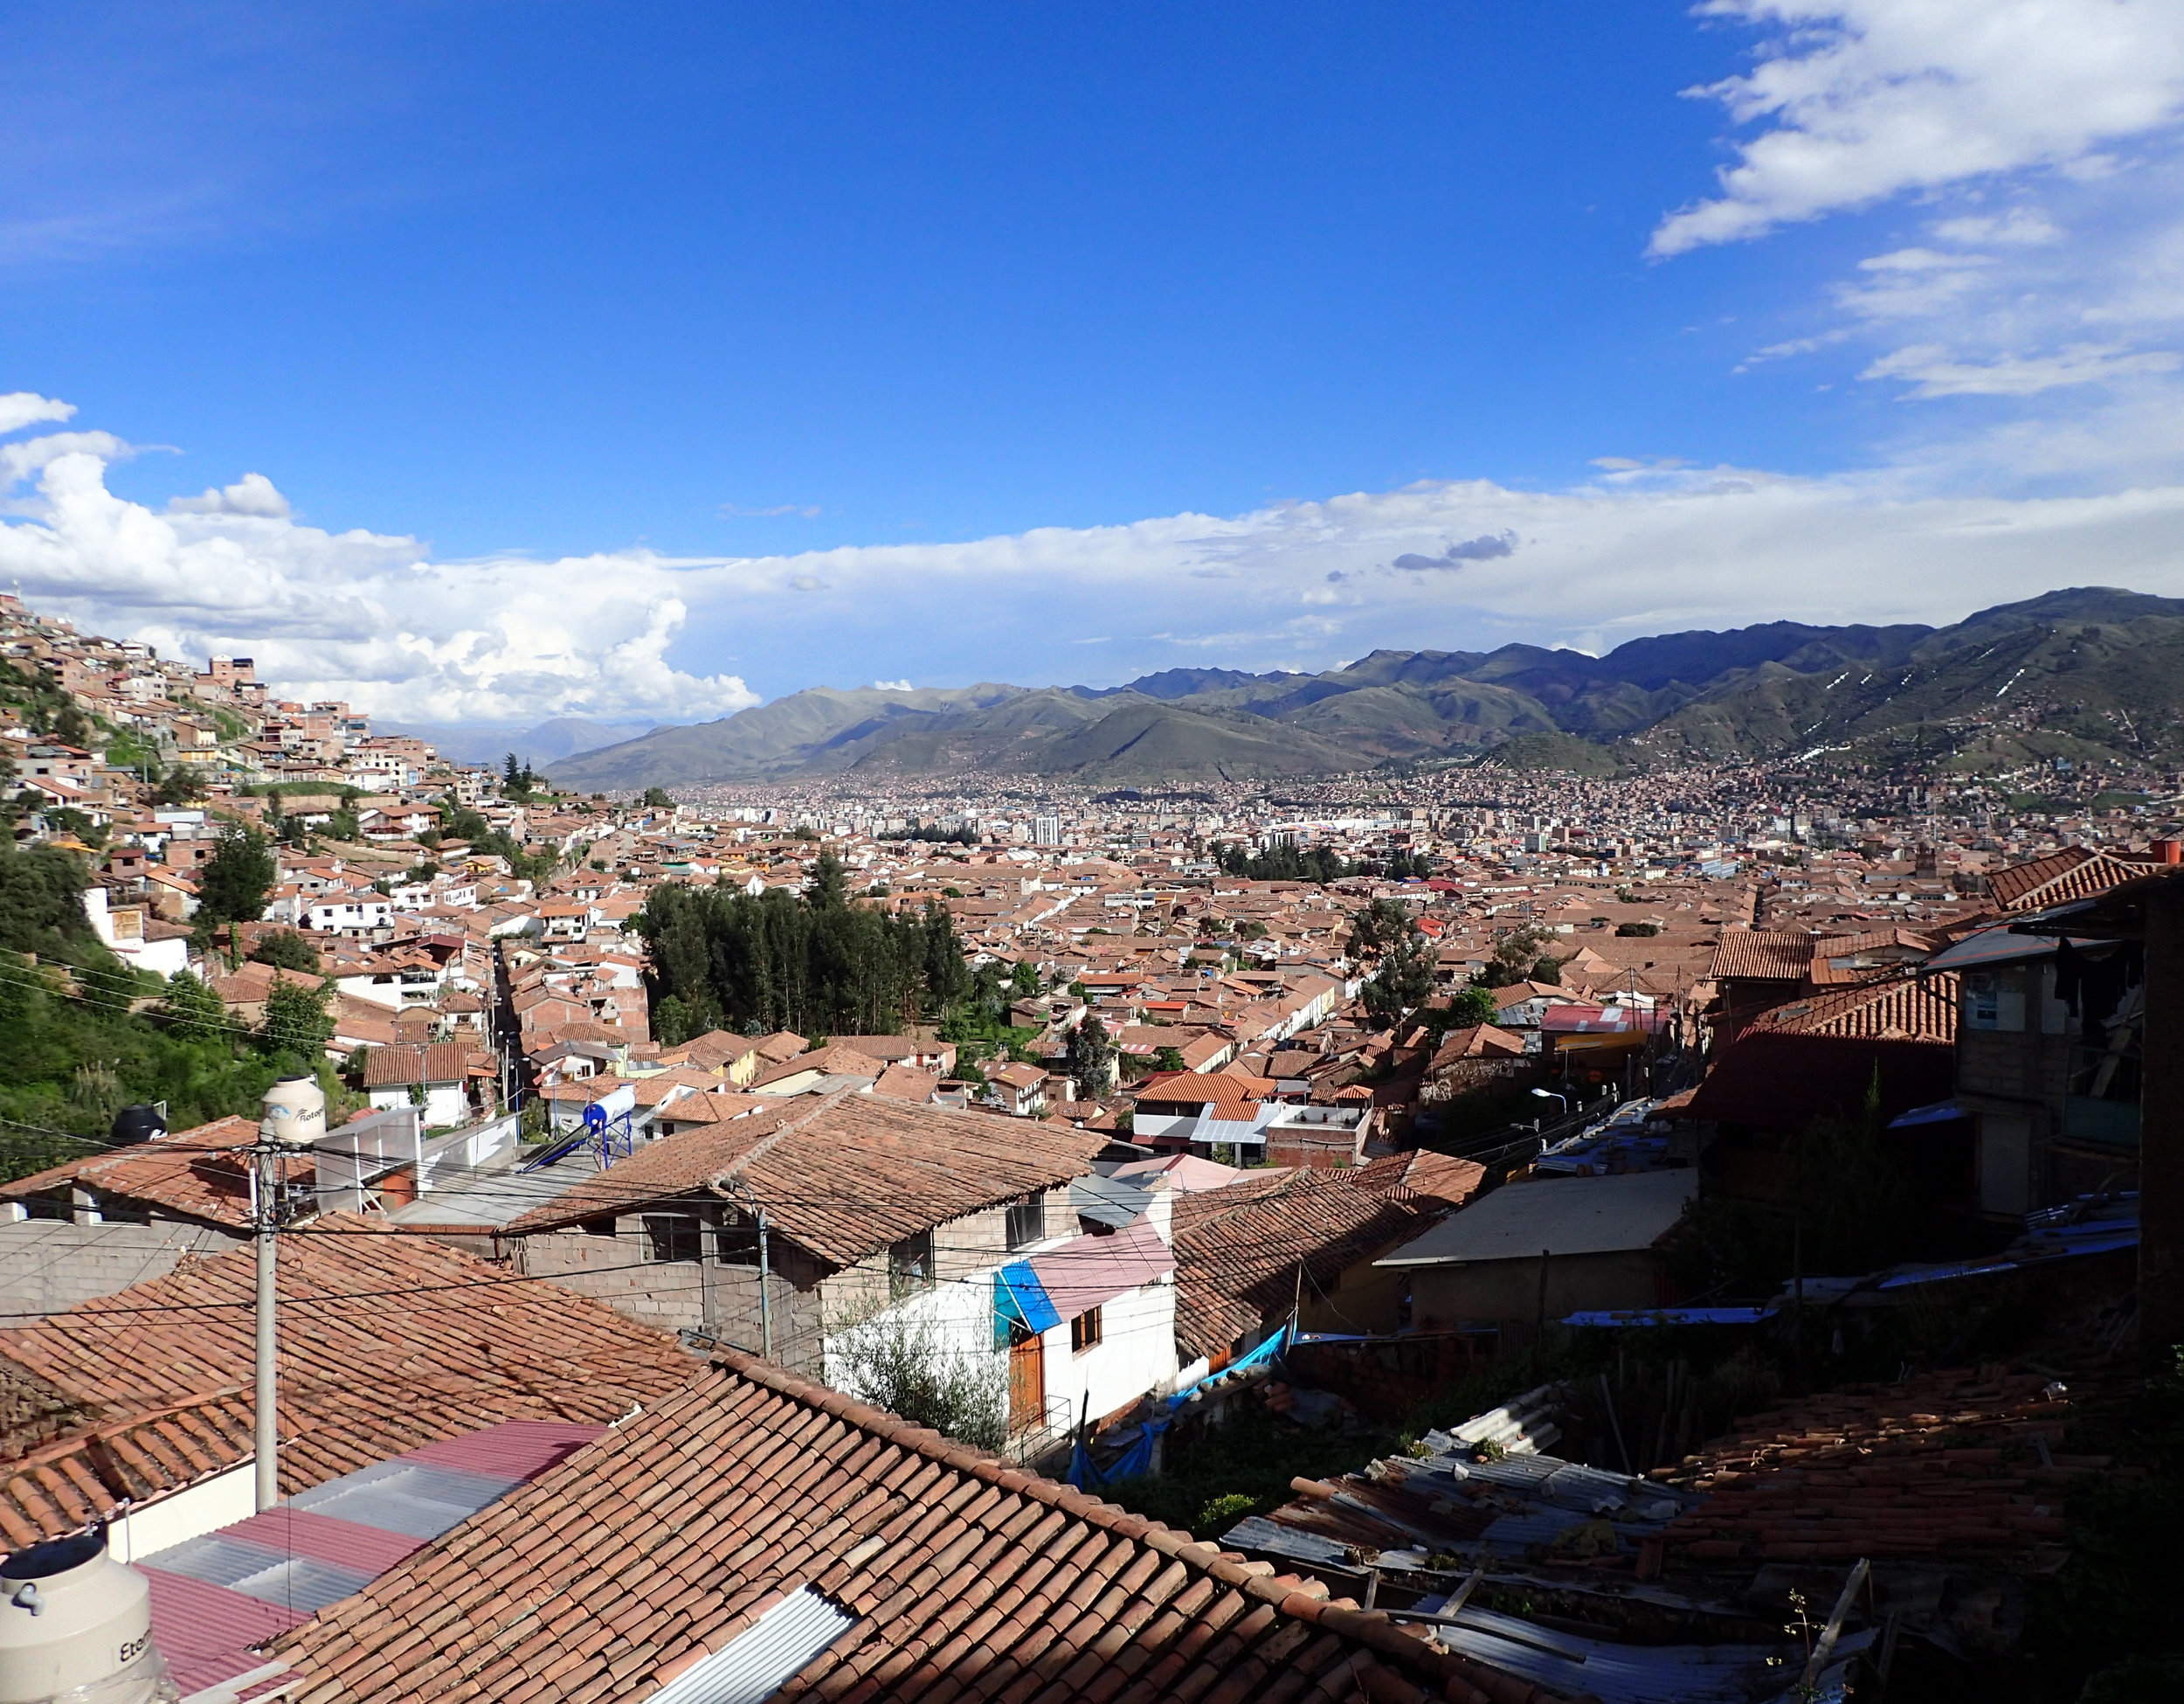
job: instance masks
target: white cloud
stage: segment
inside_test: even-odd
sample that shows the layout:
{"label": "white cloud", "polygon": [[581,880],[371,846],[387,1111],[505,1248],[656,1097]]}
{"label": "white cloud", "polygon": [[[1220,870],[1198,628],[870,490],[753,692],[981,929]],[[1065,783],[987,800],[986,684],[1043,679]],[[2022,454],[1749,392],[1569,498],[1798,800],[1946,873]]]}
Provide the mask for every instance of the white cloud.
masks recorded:
{"label": "white cloud", "polygon": [[[1253,668],[1320,668],[1379,646],[1482,648],[1515,639],[1597,649],[1645,633],[1778,619],[1940,621],[2063,583],[2106,583],[2184,596],[2184,479],[2155,479],[2111,495],[2023,497],[1936,495],[1948,478],[1908,467],[1827,478],[1610,456],[1596,477],[1563,490],[1519,490],[1485,481],[1431,481],[1220,516],[1189,512],[1110,526],[740,558],[674,559],[640,550],[580,558],[437,561],[412,537],[310,526],[277,512],[271,480],[222,488],[220,508],[151,509],[109,492],[94,433],[69,433],[76,447],[36,456],[35,482],[0,519],[0,582],[96,631],[148,640],[170,656],[241,652],[289,695],[344,698],[390,719],[527,724],[556,714],[688,720],[734,711],[757,696],[707,659],[764,654],[775,690],[824,682],[937,681],[1068,679],[1093,639],[1106,680],[1199,659]],[[1939,354],[1911,383],[1952,383]],[[2105,346],[2074,358],[2089,366],[2132,358]],[[1405,555],[1460,571],[1393,571]]]}
{"label": "white cloud", "polygon": [[73,405],[29,391],[0,394],[0,436],[11,433],[31,424],[66,421],[77,412]]}
{"label": "white cloud", "polygon": [[1943,241],[1959,244],[2005,245],[2014,246],[2042,246],[2060,240],[2063,233],[2042,209],[2020,206],[2001,216],[1969,215],[1937,221],[1932,227],[1934,235]]}
{"label": "white cloud", "polygon": [[909,680],[906,678],[898,681],[875,680],[873,683],[874,689],[908,692],[914,689]]}
{"label": "white cloud", "polygon": [[114,495],[104,482],[107,463],[128,447],[106,433],[72,433],[0,447],[0,470],[10,488],[35,474],[36,488],[10,505],[18,519],[0,521],[0,582],[16,585],[33,606],[64,609],[92,630],[146,638],[172,656],[238,651],[253,655],[266,678],[299,695],[349,698],[383,714],[421,721],[529,721],[548,714],[706,716],[725,713],[757,701],[736,676],[686,673],[666,660],[689,616],[682,589],[690,565],[642,551],[549,561],[509,558],[436,563],[412,539],[354,530],[338,534],[295,523],[271,481],[257,474],[160,513]]}
{"label": "white cloud", "polygon": [[2028,396],[2058,388],[2173,371],[2184,363],[2184,357],[2169,351],[2130,352],[2118,346],[2077,343],[2044,357],[2001,356],[1981,363],[1957,360],[1940,344],[1908,346],[1874,362],[1859,375],[1865,379],[1897,378],[1911,381],[1915,387],[1906,394],[1915,400],[1958,396]]}
{"label": "white cloud", "polygon": [[246,472],[239,481],[225,488],[209,488],[200,497],[172,497],[167,506],[169,512],[182,514],[232,515],[283,519],[293,514],[289,502],[264,474]]}
{"label": "white cloud", "polygon": [[1652,236],[1651,253],[1662,256],[1762,235],[1776,227],[1902,195],[2038,168],[2093,176],[2118,163],[2102,149],[2174,123],[2184,107],[2184,9],[2171,0],[1705,0],[1698,13],[1772,31],[1752,71],[1685,93],[1721,101],[1737,126],[1764,126],[1717,174],[1722,194],[1664,217]]}

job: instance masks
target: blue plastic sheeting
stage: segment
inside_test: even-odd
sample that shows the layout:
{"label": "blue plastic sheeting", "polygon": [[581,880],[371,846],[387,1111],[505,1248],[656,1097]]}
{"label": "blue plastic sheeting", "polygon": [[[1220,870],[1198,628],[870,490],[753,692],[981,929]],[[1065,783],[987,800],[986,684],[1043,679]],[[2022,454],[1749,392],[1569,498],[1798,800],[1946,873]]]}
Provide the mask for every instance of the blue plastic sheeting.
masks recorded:
{"label": "blue plastic sheeting", "polygon": [[1578,1327],[1611,1327],[1700,1325],[1744,1326],[1757,1324],[1774,1315],[1777,1310],[1766,1305],[1704,1307],[1672,1307],[1651,1310],[1595,1311],[1576,1313],[1564,1319],[1561,1323]]}
{"label": "blue plastic sheeting", "polygon": [[1893,1130],[1915,1127],[1932,1124],[1949,1122],[1966,1117],[1952,1099],[1910,1110],[1893,1119],[1887,1127]]}
{"label": "blue plastic sheeting", "polygon": [[1061,1318],[1028,1262],[1015,1262],[999,1270],[995,1276],[995,1310],[998,1319],[1019,1326],[1035,1335],[1059,1325]]}
{"label": "blue plastic sheeting", "polygon": [[1194,1392],[1206,1386],[1215,1383],[1247,1368],[1277,1358],[1290,1340],[1295,1329],[1295,1321],[1287,1322],[1270,1337],[1248,1353],[1219,1371],[1176,1393],[1166,1401],[1166,1406],[1171,1411],[1180,1407]]}
{"label": "blue plastic sheeting", "polygon": [[1171,1423],[1165,1417],[1151,1420],[1142,1429],[1139,1436],[1118,1458],[1102,1470],[1093,1460],[1082,1438],[1075,1444],[1067,1478],[1071,1485],[1081,1490],[1142,1476],[1150,1471],[1156,1439]]}
{"label": "blue plastic sheeting", "polygon": [[[1291,1339],[1296,1325],[1291,1320],[1255,1348],[1227,1367],[1166,1398],[1165,1414],[1147,1423],[1140,1436],[1124,1454],[1102,1472],[1091,1459],[1081,1438],[1075,1446],[1067,1479],[1080,1489],[1141,1475],[1148,1471],[1155,1437],[1168,1427],[1171,1416],[1198,1389],[1228,1378],[1245,1368],[1275,1359]],[[1004,1275],[1017,1269],[1003,1268]]]}

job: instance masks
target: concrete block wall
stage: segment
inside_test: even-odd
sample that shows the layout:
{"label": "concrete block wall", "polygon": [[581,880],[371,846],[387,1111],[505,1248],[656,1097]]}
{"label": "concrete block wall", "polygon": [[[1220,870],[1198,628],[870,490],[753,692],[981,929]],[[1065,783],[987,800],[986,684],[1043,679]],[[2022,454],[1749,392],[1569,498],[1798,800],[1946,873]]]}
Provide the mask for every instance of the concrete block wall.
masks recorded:
{"label": "concrete block wall", "polygon": [[19,1326],[167,1274],[187,1255],[214,1256],[242,1245],[245,1236],[211,1227],[178,1223],[81,1224],[58,1221],[26,1219],[0,1223],[0,1326]]}

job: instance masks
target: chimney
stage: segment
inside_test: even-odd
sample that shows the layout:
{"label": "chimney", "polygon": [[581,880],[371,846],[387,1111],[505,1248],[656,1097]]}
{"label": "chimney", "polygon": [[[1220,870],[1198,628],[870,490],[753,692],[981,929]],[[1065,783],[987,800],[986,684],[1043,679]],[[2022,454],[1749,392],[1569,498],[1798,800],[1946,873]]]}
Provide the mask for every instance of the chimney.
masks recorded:
{"label": "chimney", "polygon": [[2184,841],[2174,838],[2160,838],[2152,842],[2150,850],[2154,862],[2165,865],[2176,865],[2184,862]]}

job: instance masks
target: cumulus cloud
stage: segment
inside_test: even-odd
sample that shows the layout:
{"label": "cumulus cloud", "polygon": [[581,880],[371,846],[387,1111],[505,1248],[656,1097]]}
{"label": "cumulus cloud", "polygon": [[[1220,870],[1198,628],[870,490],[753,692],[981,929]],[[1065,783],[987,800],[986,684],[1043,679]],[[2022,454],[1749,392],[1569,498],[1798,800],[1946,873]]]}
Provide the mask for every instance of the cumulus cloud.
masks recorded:
{"label": "cumulus cloud", "polygon": [[1393,568],[1413,571],[1458,568],[1465,564],[1510,557],[1517,547],[1516,533],[1506,530],[1501,533],[1484,535],[1448,545],[1438,554],[1406,553],[1394,558]]}
{"label": "cumulus cloud", "polygon": [[1759,236],[1779,226],[1901,195],[2035,168],[2093,175],[2114,164],[2104,149],[2174,123],[2184,109],[2184,11],[2169,0],[1705,0],[1700,16],[1745,24],[1769,32],[1753,70],[1684,93],[1722,103],[1736,125],[1762,127],[1717,174],[1720,193],[1664,217],[1652,235],[1651,252],[1659,257]]}
{"label": "cumulus cloud", "polygon": [[873,683],[874,689],[893,691],[909,692],[914,689],[909,680],[906,678],[898,681],[875,680]]}
{"label": "cumulus cloud", "polygon": [[[1066,645],[1109,634],[1096,653],[1115,680],[1199,657],[1237,667],[1319,668],[1378,646],[1477,648],[1514,639],[1600,648],[1643,633],[1768,620],[1948,620],[1975,606],[2049,590],[2067,562],[2070,578],[2184,594],[2174,541],[2184,522],[2184,482],[2152,481],[2111,495],[2020,499],[1945,495],[1899,468],[1825,478],[1626,459],[1564,490],[1518,490],[1485,481],[1431,481],[1221,516],[1184,513],[1110,527],[1043,529],[957,543],[855,546],[771,557],[675,559],[638,550],[584,558],[438,560],[410,537],[308,526],[288,515],[219,509],[154,509],[113,495],[99,454],[79,447],[44,457],[0,529],[0,581],[98,631],[144,639],[174,656],[242,651],[290,695],[344,698],[393,719],[528,724],[554,714],[695,720],[756,702],[744,681],[705,662],[762,647],[776,689],[850,682],[1069,678]],[[1411,556],[1441,569],[1504,557],[1522,542],[1523,573],[1392,572],[1385,565]]]}
{"label": "cumulus cloud", "polygon": [[73,405],[29,391],[18,391],[0,395],[0,435],[10,434],[31,424],[66,421],[77,412]]}
{"label": "cumulus cloud", "polygon": [[266,678],[301,696],[348,698],[384,714],[418,721],[529,721],[552,713],[718,715],[757,701],[738,677],[682,671],[667,659],[690,615],[682,588],[690,565],[642,551],[582,558],[434,561],[414,539],[355,530],[336,533],[298,523],[270,480],[256,474],[158,512],[109,491],[105,469],[128,446],[106,433],[70,433],[0,447],[0,476],[17,495],[0,529],[0,576],[34,605],[66,610],[93,630],[144,638],[173,656],[239,651],[253,655]]}
{"label": "cumulus cloud", "polygon": [[246,516],[270,518],[286,518],[293,513],[289,502],[264,474],[246,472],[240,480],[224,488],[210,488],[198,497],[175,497],[166,505],[170,513]]}

